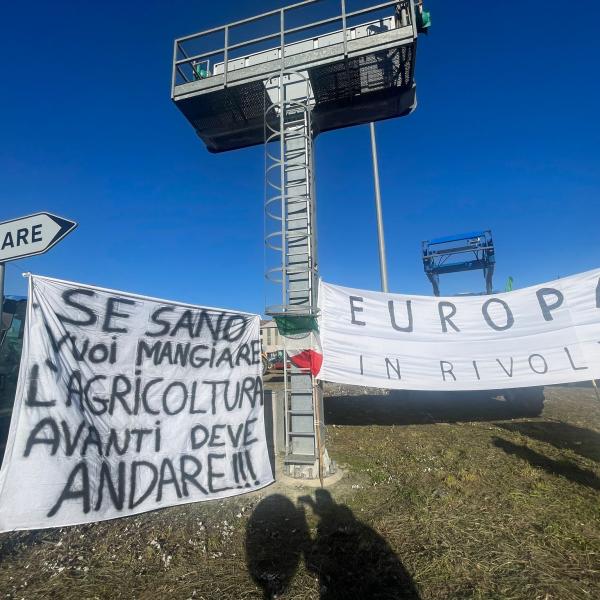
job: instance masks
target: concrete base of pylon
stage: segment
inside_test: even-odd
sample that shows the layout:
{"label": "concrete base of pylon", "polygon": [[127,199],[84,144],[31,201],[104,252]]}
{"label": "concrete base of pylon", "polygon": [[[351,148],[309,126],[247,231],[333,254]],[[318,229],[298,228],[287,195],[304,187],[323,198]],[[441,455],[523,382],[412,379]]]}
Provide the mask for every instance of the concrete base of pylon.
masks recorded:
{"label": "concrete base of pylon", "polygon": [[[314,480],[319,481],[320,477],[319,458],[310,463],[304,461],[300,462],[300,459],[291,455],[284,458],[283,471],[285,476],[295,479],[306,480]],[[335,475],[339,471],[334,461],[331,460],[326,449],[323,449],[323,458],[322,475],[324,480]]]}

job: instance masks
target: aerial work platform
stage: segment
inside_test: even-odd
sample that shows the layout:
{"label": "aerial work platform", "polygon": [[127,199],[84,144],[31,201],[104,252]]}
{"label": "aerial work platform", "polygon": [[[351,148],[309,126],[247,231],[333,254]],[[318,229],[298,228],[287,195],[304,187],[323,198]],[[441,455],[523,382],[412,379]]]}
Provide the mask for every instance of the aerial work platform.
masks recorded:
{"label": "aerial work platform", "polygon": [[[320,0],[310,0],[175,40],[172,85],[172,99],[213,153],[265,143],[265,96],[269,97],[268,82],[282,73],[293,71],[307,74],[312,89],[311,106],[313,135],[330,130],[409,114],[416,106],[414,67],[418,32],[427,28],[412,1],[386,2],[346,13],[347,1],[339,2],[339,15],[289,27],[288,21],[298,22],[295,13],[309,5],[321,5]],[[232,43],[233,35],[250,27],[253,32],[271,31],[266,34]],[[273,31],[274,21],[279,25]]]}
{"label": "aerial work platform", "polygon": [[432,285],[435,297],[440,295],[439,276],[444,274],[482,269],[484,273],[487,294],[491,294],[493,290],[493,276],[495,264],[495,253],[491,230],[484,230],[465,233],[438,238],[422,242],[422,250],[424,270]]}

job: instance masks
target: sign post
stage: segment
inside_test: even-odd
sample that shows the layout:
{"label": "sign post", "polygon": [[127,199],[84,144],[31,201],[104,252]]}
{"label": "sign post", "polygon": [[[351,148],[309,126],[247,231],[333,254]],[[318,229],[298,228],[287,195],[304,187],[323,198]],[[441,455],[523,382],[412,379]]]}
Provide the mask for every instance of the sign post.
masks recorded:
{"label": "sign post", "polygon": [[4,279],[6,262],[45,253],[77,227],[76,222],[45,212],[41,212],[0,223],[0,331],[2,327],[2,316],[4,301]]}
{"label": "sign post", "polygon": [[4,327],[3,318],[4,292],[5,265],[5,264],[0,261],[0,340],[2,339],[3,331]]}

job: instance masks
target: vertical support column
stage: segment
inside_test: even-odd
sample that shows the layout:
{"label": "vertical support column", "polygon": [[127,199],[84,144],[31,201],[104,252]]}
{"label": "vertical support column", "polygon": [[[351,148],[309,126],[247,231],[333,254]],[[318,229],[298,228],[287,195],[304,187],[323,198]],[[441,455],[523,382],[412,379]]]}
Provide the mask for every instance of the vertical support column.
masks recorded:
{"label": "vertical support column", "polygon": [[311,119],[311,97],[310,84],[306,74],[291,72],[283,72],[266,83],[267,97],[270,104],[265,110],[266,172],[265,226],[266,262],[266,278],[280,287],[281,302],[267,302],[267,315],[312,316],[316,309],[316,246],[314,226],[315,213],[313,199],[314,185],[313,162],[313,141]]}
{"label": "vertical support column", "polygon": [[[0,263],[0,334],[3,327],[3,322],[2,317],[3,313],[4,297],[5,273],[5,263]],[[1,339],[1,334],[0,337]]]}
{"label": "vertical support column", "polygon": [[[307,74],[289,71],[281,71],[277,84],[272,79],[267,86],[267,92],[273,104],[265,110],[266,154],[267,222],[272,221],[272,228],[267,224],[266,240],[267,250],[276,250],[273,259],[280,255],[280,266],[267,266],[267,277],[281,286],[282,305],[267,307],[267,313],[281,319],[293,328],[315,319],[317,310],[317,276],[313,157],[313,137],[311,119],[312,92]],[[320,442],[324,440],[322,394],[322,388],[315,381],[309,368],[302,368],[284,361],[286,448],[284,463],[285,472],[295,477],[314,478],[328,474],[331,468],[326,451]],[[283,336],[285,355],[293,357],[314,347],[314,332],[309,328]],[[279,204],[280,209],[274,216],[272,207]]]}
{"label": "vertical support column", "polygon": [[5,263],[0,263],[0,348],[2,345],[4,340],[5,332],[3,315],[4,297],[5,273]]}
{"label": "vertical support column", "polygon": [[[286,247],[285,270],[287,274],[286,297],[286,313],[292,324],[294,320],[314,318],[316,306],[315,290],[316,276],[314,257],[314,214],[313,199],[314,181],[312,165],[313,153],[313,141],[310,108],[311,95],[310,86],[305,74],[288,73],[282,76],[280,95],[284,99],[282,136],[283,142],[283,185],[285,204]],[[291,362],[286,390],[286,424],[287,450],[283,465],[287,474],[298,477],[316,478],[319,473],[319,461],[316,410],[319,399],[315,392],[314,379],[310,370],[298,367]],[[312,332],[285,337],[286,356],[293,356],[312,346]]]}
{"label": "vertical support column", "polygon": [[388,292],[387,261],[386,256],[384,232],[383,220],[381,200],[378,163],[377,148],[375,133],[375,125],[371,121],[370,129],[372,157],[374,181],[377,223],[379,250],[379,255],[381,282],[381,288],[383,292]]}

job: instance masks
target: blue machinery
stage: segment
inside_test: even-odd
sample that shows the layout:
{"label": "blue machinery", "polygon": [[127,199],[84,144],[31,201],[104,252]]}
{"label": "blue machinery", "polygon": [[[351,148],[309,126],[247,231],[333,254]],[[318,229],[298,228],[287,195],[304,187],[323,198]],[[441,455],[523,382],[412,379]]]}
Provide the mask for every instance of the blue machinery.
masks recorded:
{"label": "blue machinery", "polygon": [[440,296],[439,276],[445,274],[482,269],[484,276],[487,295],[493,292],[493,277],[495,262],[495,253],[491,230],[485,230],[442,237],[422,242],[422,249],[424,269],[427,276],[432,284],[435,296]]}

